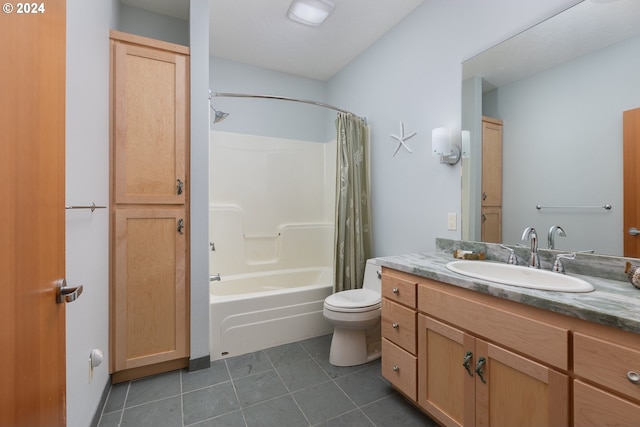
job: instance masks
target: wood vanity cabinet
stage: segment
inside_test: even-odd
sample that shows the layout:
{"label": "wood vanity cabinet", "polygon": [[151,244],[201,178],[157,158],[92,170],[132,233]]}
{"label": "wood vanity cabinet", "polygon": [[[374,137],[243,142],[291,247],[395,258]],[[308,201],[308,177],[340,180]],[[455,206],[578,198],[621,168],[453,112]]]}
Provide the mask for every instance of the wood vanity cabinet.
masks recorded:
{"label": "wood vanity cabinet", "polygon": [[189,51],[186,47],[119,32],[111,31],[111,187],[110,206],[111,210],[110,361],[113,383],[187,366],[189,353],[189,285],[188,264],[189,218],[188,157],[189,146],[188,75]]}
{"label": "wood vanity cabinet", "polygon": [[[633,375],[640,374],[640,336],[634,333],[586,321],[383,267],[383,337],[382,370],[385,378],[439,423],[448,426],[640,426],[640,379]],[[416,341],[402,334],[402,327],[394,327],[398,307],[417,314]],[[407,287],[408,302],[399,299]]]}
{"label": "wood vanity cabinet", "polygon": [[382,375],[393,384],[400,391],[413,401],[417,401],[417,341],[416,328],[417,314],[416,310],[417,298],[417,282],[414,277],[397,272],[390,273],[389,269],[382,277],[382,310],[381,321],[382,343]]}
{"label": "wood vanity cabinet", "polygon": [[539,321],[522,313],[513,312],[450,293],[437,282],[423,279],[418,286],[418,307],[423,314],[419,314],[418,387],[419,405],[445,425],[488,426],[569,426],[569,376],[553,368],[567,369],[569,331]]}

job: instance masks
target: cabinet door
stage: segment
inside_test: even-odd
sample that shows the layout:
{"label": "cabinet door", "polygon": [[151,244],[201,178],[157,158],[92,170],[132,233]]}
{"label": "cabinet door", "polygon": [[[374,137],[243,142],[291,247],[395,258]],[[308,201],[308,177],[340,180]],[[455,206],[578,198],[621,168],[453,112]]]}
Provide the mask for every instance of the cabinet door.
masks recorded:
{"label": "cabinet door", "polygon": [[502,230],[501,207],[483,207],[482,210],[481,239],[483,242],[502,243]]}
{"label": "cabinet door", "polygon": [[188,356],[188,303],[185,276],[186,250],[184,229],[180,230],[180,220],[185,221],[185,209],[116,209],[115,217],[114,277],[112,319],[114,370],[119,371],[172,360]]}
{"label": "cabinet door", "polygon": [[[477,339],[475,349],[478,358],[475,363],[483,365],[476,372],[476,426],[567,426],[569,422],[569,379],[566,375],[499,347]],[[480,358],[485,359],[482,364]]]}
{"label": "cabinet door", "polygon": [[[468,334],[423,315],[418,315],[418,339],[419,343],[418,358],[418,404],[442,424],[449,426],[475,426],[474,381],[474,338]],[[463,367],[465,362],[469,368],[469,372]]]}
{"label": "cabinet door", "polygon": [[114,200],[116,204],[128,203],[185,204],[185,177],[186,145],[188,132],[187,123],[187,91],[188,87],[187,56],[169,51],[117,41],[113,41],[112,71],[114,160]]}
{"label": "cabinet door", "polygon": [[482,126],[482,206],[502,206],[502,131],[503,127],[501,122],[494,119],[483,117]]}
{"label": "cabinet door", "polygon": [[573,407],[574,415],[574,425],[581,427],[590,427],[613,426],[621,427],[626,426],[638,426],[640,422],[640,405],[631,402],[577,380],[574,383],[574,403]]}

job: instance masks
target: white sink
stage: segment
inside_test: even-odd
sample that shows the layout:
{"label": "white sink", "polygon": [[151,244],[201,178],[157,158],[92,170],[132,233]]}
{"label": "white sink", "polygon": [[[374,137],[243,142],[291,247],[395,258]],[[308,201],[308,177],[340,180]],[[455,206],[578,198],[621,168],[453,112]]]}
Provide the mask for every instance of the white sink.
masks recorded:
{"label": "white sink", "polygon": [[554,272],[526,267],[494,262],[480,261],[461,260],[449,262],[445,267],[449,270],[463,275],[498,283],[541,290],[563,292],[590,292],[595,289],[590,283],[578,278]]}

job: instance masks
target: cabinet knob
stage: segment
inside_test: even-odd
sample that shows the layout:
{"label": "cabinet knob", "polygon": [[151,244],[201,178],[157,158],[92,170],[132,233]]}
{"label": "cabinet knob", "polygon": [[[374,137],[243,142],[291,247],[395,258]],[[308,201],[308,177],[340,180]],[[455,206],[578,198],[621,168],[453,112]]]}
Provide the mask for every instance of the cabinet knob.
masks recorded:
{"label": "cabinet knob", "polygon": [[399,324],[394,322],[392,325],[393,328],[396,329],[397,329],[399,325],[397,325]]}
{"label": "cabinet knob", "polygon": [[627,373],[627,377],[630,382],[634,384],[640,384],[640,374],[634,371],[630,371]]}
{"label": "cabinet knob", "polygon": [[394,294],[398,294],[399,292],[398,288],[393,288],[392,291]]}
{"label": "cabinet knob", "polygon": [[397,365],[393,365],[393,368],[392,368],[394,372],[398,372],[399,371],[399,367]]}

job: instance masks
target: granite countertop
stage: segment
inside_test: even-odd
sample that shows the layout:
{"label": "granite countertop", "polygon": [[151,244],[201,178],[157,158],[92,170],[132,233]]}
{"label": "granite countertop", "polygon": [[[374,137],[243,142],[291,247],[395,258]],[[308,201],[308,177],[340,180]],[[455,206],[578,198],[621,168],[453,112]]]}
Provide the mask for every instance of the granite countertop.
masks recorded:
{"label": "granite countertop", "polygon": [[640,289],[637,289],[628,282],[578,274],[569,274],[587,281],[593,285],[596,290],[586,293],[569,293],[537,290],[507,285],[469,277],[449,271],[444,265],[453,260],[452,253],[430,252],[377,258],[380,264],[387,267],[490,295],[525,304],[569,316],[640,334]]}

